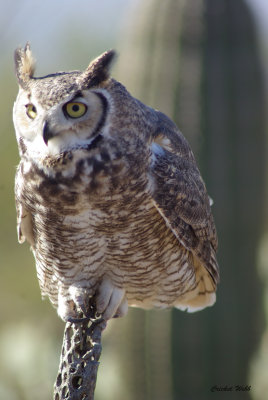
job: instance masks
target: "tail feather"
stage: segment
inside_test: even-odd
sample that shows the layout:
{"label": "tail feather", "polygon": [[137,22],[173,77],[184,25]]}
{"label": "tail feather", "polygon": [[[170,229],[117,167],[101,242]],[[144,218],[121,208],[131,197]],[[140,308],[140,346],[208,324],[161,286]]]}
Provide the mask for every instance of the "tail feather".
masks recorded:
{"label": "tail feather", "polygon": [[192,312],[198,311],[203,309],[214,304],[216,300],[216,286],[215,282],[210,273],[197,259],[195,259],[196,277],[196,285],[193,290],[188,292],[182,297],[173,305],[177,308],[185,311]]}

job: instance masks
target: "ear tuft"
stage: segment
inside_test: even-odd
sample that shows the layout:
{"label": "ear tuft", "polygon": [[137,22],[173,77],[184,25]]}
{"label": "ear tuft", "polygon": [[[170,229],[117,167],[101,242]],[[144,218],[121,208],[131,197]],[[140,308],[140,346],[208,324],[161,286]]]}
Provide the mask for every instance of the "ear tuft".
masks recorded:
{"label": "ear tuft", "polygon": [[18,81],[19,85],[23,88],[26,89],[31,78],[33,77],[35,68],[35,61],[32,54],[30,47],[30,45],[27,41],[25,48],[17,48],[14,55],[16,76],[17,76]]}
{"label": "ear tuft", "polygon": [[102,82],[107,80],[110,76],[110,71],[112,64],[116,57],[116,52],[113,50],[109,50],[104,53],[92,61],[87,68],[81,75],[79,79],[80,83],[82,87],[90,87],[99,85]]}

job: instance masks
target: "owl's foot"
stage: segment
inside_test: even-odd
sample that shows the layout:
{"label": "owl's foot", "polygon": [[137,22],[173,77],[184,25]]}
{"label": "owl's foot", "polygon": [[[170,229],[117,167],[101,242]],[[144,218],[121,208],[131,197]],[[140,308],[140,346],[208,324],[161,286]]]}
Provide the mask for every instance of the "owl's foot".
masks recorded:
{"label": "owl's foot", "polygon": [[62,294],[62,290],[59,290],[58,299],[58,314],[65,322],[78,323],[82,323],[91,320],[95,319],[95,313],[93,309],[88,307],[89,299],[88,293],[86,289],[78,287],[71,285],[68,290],[70,296],[68,297]]}
{"label": "owl's foot", "polygon": [[104,279],[100,285],[96,294],[96,309],[98,313],[102,316],[104,320],[108,320],[112,318],[122,317],[127,313],[128,309],[128,305],[124,289],[121,289],[114,286],[109,279]]}
{"label": "owl's foot", "polygon": [[91,320],[98,320],[100,316],[106,321],[112,318],[121,317],[127,313],[128,305],[125,294],[125,290],[114,286],[109,279],[104,278],[97,291],[93,297],[89,296],[88,289],[78,287],[74,285],[70,286],[69,289],[70,298],[68,299],[61,295],[61,291],[59,291],[58,302],[58,314],[64,321],[74,323],[82,323]]}

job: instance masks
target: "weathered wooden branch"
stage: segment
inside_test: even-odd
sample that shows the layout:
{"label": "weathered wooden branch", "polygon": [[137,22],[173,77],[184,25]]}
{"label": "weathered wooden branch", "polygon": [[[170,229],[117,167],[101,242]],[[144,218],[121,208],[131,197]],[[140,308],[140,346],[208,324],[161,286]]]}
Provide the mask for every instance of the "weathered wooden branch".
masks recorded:
{"label": "weathered wooden branch", "polygon": [[93,400],[97,377],[97,374],[102,347],[101,346],[101,335],[106,326],[106,321],[100,318],[93,320],[86,320],[74,323],[67,322],[65,328],[60,363],[57,378],[54,387],[54,400]]}

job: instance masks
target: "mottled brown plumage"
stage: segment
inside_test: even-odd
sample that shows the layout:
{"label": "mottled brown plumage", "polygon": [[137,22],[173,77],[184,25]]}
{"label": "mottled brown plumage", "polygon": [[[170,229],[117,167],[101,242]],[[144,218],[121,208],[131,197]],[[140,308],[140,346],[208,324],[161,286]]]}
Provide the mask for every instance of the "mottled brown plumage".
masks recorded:
{"label": "mottled brown plumage", "polygon": [[14,121],[21,159],[16,176],[16,200],[18,216],[18,234],[20,243],[27,239],[31,246],[36,260],[37,273],[43,297],[47,295],[63,319],[77,318],[93,296],[98,311],[107,319],[125,314],[129,305],[145,308],[156,307],[164,308],[172,306],[193,311],[214,304],[216,287],[219,278],[216,258],[217,238],[207,193],[188,143],[170,119],[163,114],[148,107],[132,97],[122,85],[109,76],[109,69],[115,54],[112,50],[105,53],[91,63],[86,70],[54,74],[39,78],[33,77],[32,55],[28,44],[25,49],[20,49],[15,52],[16,69],[20,90],[14,108]]}

